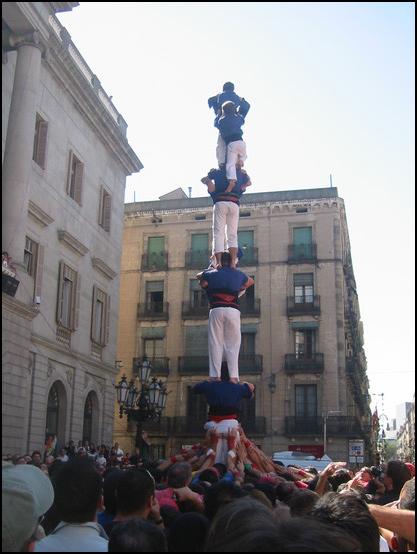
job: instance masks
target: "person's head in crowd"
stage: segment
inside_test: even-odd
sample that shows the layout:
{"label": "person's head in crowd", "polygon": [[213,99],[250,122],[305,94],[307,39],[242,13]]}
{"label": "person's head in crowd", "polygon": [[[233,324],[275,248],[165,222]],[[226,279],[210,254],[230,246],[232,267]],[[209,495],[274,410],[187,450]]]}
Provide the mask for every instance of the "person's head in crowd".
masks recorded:
{"label": "person's head in crowd", "polygon": [[288,503],[292,516],[302,516],[309,515],[315,505],[318,501],[320,497],[317,493],[308,489],[304,489],[295,491],[291,496]]}
{"label": "person's head in crowd", "polygon": [[277,531],[278,537],[275,541],[276,552],[364,552],[358,539],[352,534],[335,525],[316,520],[310,517],[293,517],[282,520],[277,526]]}
{"label": "person's head in crowd", "polygon": [[55,460],[54,456],[50,455],[49,455],[45,457],[45,463],[49,469],[49,466],[51,466]]}
{"label": "person's head in crowd", "polygon": [[123,474],[123,471],[117,468],[112,468],[106,475],[103,482],[103,496],[104,506],[106,514],[111,516],[115,516],[117,511],[117,504],[116,491],[117,485],[119,481]]}
{"label": "person's head in crowd", "polygon": [[33,451],[31,455],[31,459],[32,465],[34,465],[39,468],[42,462],[42,456],[40,451],[36,450],[34,451]]}
{"label": "person's head in crowd", "polygon": [[52,479],[54,476],[56,472],[61,466],[64,462],[63,463],[60,459],[56,459],[48,468],[48,473],[50,478]]}
{"label": "person's head in crowd", "polygon": [[242,490],[239,486],[232,482],[220,481],[209,488],[206,492],[204,499],[205,510],[204,511],[206,516],[211,520],[214,518],[219,508],[233,501],[234,500],[248,495],[248,492]]}
{"label": "person's head in crowd", "polygon": [[271,510],[259,501],[249,497],[237,499],[222,506],[218,511],[213,520],[208,533],[205,548],[205,552],[277,552],[276,546],[279,537],[276,524],[271,515]]}
{"label": "person's head in crowd", "polygon": [[342,494],[331,492],[326,494],[319,499],[311,511],[311,516],[318,520],[335,525],[343,529],[353,536],[359,541],[364,552],[379,552],[379,529],[375,520],[371,514],[365,501],[354,491],[350,491]]}
{"label": "person's head in crowd", "polygon": [[291,496],[297,489],[294,483],[287,482],[283,482],[278,484],[275,488],[276,496],[278,500],[283,502],[287,504]]}
{"label": "person's head in crowd", "polygon": [[392,491],[399,496],[399,494],[405,482],[411,478],[411,474],[410,471],[404,462],[397,460],[390,460],[386,465],[384,473],[383,481],[387,491]]}
{"label": "person's head in crowd", "polygon": [[32,462],[32,459],[30,455],[28,454],[24,456],[26,460],[26,463],[29,464]]}
{"label": "person's head in crowd", "polygon": [[133,518],[116,524],[112,530],[109,538],[108,551],[111,552],[167,552],[167,544],[164,532],[153,523],[142,519]]}
{"label": "person's head in crowd", "polygon": [[87,457],[87,451],[85,447],[80,447],[77,452],[77,456],[80,458],[85,457]]}
{"label": "person's head in crowd", "polygon": [[213,467],[210,467],[200,473],[199,479],[201,481],[205,481],[211,484],[217,483],[219,480],[219,473],[217,469]]}
{"label": "person's head in crowd", "polygon": [[399,508],[409,510],[415,511],[415,476],[413,478],[405,482],[401,490],[399,500]]}
{"label": "person's head in crowd", "polygon": [[18,456],[16,460],[15,465],[23,465],[27,464],[26,457],[24,456]]}
{"label": "person's head in crowd", "polygon": [[224,464],[219,462],[214,464],[213,465],[212,467],[217,469],[219,473],[219,477],[222,478],[225,474],[227,471],[227,466]]}
{"label": "person's head in crowd", "polygon": [[102,493],[102,480],[95,470],[94,465],[88,458],[75,458],[65,463],[62,463],[54,476],[53,483],[55,495],[55,505],[60,518],[63,522],[74,523],[84,523],[95,521],[97,511],[101,511],[103,506]]}
{"label": "person's head in crowd", "polygon": [[38,527],[42,518],[54,501],[54,491],[50,481],[38,468],[28,464],[20,465],[3,464],[2,477],[2,552],[27,552],[31,550],[33,542],[41,537]]}
{"label": "person's head in crowd", "polygon": [[334,472],[334,474],[328,477],[328,481],[330,484],[334,492],[337,492],[338,488],[341,484],[346,483],[351,480],[351,478],[349,472],[346,468],[340,468]]}
{"label": "person's head in crowd", "polygon": [[192,478],[192,470],[191,465],[187,462],[177,462],[172,465],[168,470],[167,475],[167,481],[168,487],[176,489],[177,488],[181,488],[187,486],[190,482]]}
{"label": "person's head in crowd", "polygon": [[168,540],[169,552],[203,552],[204,545],[209,527],[210,523],[207,517],[200,513],[192,512],[177,515],[171,525]]}
{"label": "person's head in crowd", "polygon": [[118,480],[116,487],[117,519],[120,517],[124,518],[134,516],[146,519],[150,513],[155,492],[155,483],[153,478],[147,470],[141,469],[132,469],[123,472],[122,476]]}
{"label": "person's head in crowd", "polygon": [[[166,473],[157,467],[160,465],[160,461],[156,461],[158,462],[150,462],[144,465],[144,468],[148,470],[151,474],[155,480],[156,485],[157,484],[161,484],[163,481],[166,475]],[[139,462],[140,464],[140,459]]]}
{"label": "person's head in crowd", "polygon": [[256,489],[258,488],[253,487],[253,489],[249,491],[249,495],[248,496],[256,500],[261,503],[265,506],[272,511],[273,508],[272,503],[265,494],[265,493],[260,490]]}
{"label": "person's head in crowd", "polygon": [[170,505],[161,505],[160,508],[160,515],[163,521],[165,529],[169,530],[175,519],[178,517],[179,513],[178,509],[177,509]]}
{"label": "person's head in crowd", "polygon": [[[205,483],[203,482],[199,482],[195,483],[191,483],[189,487],[192,491],[204,496],[206,489],[206,487],[201,483]],[[212,484],[208,483],[209,486],[212,486],[210,485]]]}
{"label": "person's head in crowd", "polygon": [[255,489],[256,489],[264,493],[265,495],[271,503],[273,507],[275,506],[276,502],[276,495],[275,488],[272,484],[268,483],[257,483],[254,485]]}

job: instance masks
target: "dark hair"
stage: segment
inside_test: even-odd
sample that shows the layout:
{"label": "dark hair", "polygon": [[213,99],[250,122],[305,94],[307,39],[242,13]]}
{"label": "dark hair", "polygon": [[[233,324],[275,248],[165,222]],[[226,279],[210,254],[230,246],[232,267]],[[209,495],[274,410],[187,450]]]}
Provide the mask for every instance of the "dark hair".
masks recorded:
{"label": "dark hair", "polygon": [[160,506],[160,514],[164,524],[165,529],[170,529],[173,523],[178,516],[179,518],[179,513],[178,509],[174,508],[173,506],[167,505],[164,505]]}
{"label": "dark hair", "polygon": [[351,478],[348,470],[343,468],[338,470],[335,474],[328,477],[328,481],[330,484],[334,492],[337,492],[338,488],[341,484],[346,483],[351,480]]}
{"label": "dark hair", "polygon": [[379,552],[379,531],[378,524],[371,514],[366,503],[359,495],[352,491],[344,493],[329,492],[320,498],[310,513],[315,519],[335,525],[345,530],[351,535],[358,539],[364,552]]}
{"label": "dark hair", "polygon": [[223,91],[234,91],[234,84],[231,82],[225,82],[223,86]]}
{"label": "dark hair", "polygon": [[234,501],[222,507],[218,512],[213,520],[208,533],[205,549],[206,552],[280,552],[276,548],[278,534],[275,522],[272,517],[271,510],[254,498],[246,497]]}
{"label": "dark hair", "polygon": [[239,486],[232,482],[220,481],[213,485],[207,490],[204,498],[205,510],[205,514],[210,520],[213,519],[220,507],[231,502],[236,499],[247,496],[247,492],[242,490]]}
{"label": "dark hair", "polygon": [[235,103],[231,101],[227,101],[222,104],[222,111],[224,115],[234,115],[236,112],[236,108]]}
{"label": "dark hair", "polygon": [[294,484],[289,482],[285,482],[281,483],[278,483],[278,484],[275,488],[276,495],[278,500],[283,502],[287,504],[291,496],[298,490]]}
{"label": "dark hair", "polygon": [[216,462],[218,463],[213,464],[213,467],[217,469],[220,473],[220,477],[223,477],[224,475],[227,471],[227,466],[224,464],[220,462]]}
{"label": "dark hair", "polygon": [[221,262],[222,266],[230,266],[231,262],[231,256],[229,252],[222,252],[221,255]]}
{"label": "dark hair", "polygon": [[94,520],[98,502],[102,491],[102,479],[95,469],[93,461],[87,458],[77,458],[61,464],[53,476],[52,481],[54,488],[55,499],[54,501],[58,514],[62,521],[72,523],[85,523]]}
{"label": "dark hair", "polygon": [[290,508],[292,516],[302,516],[309,515],[317,502],[320,498],[318,494],[308,489],[299,489],[293,493],[288,501],[288,505]]}
{"label": "dark hair", "polygon": [[167,476],[167,481],[168,487],[176,488],[180,488],[185,486],[191,476],[192,472],[191,465],[187,462],[177,462],[168,469]]}
{"label": "dark hair", "polygon": [[116,489],[119,479],[123,476],[123,471],[117,468],[111,468],[104,478],[103,487],[103,492],[105,511],[108,514],[112,515],[116,515],[117,509]]}
{"label": "dark hair", "polygon": [[169,552],[202,552],[208,530],[210,523],[207,517],[202,514],[194,512],[188,512],[180,515],[175,519],[170,528],[168,543],[169,547]]}
{"label": "dark hair", "polygon": [[386,476],[392,479],[394,492],[399,495],[400,492],[405,482],[411,478],[411,473],[407,466],[406,466],[404,462],[397,460],[392,460],[387,463],[385,474]]}
{"label": "dark hair", "polygon": [[401,491],[399,505],[400,509],[405,509],[415,511],[415,478],[412,478],[405,483]]}
{"label": "dark hair", "polygon": [[164,532],[153,523],[139,518],[134,518],[123,522],[117,523],[112,529],[109,540],[108,547],[108,552],[167,552],[167,544]]}
{"label": "dark hair", "polygon": [[277,530],[279,537],[276,541],[276,548],[275,552],[365,552],[356,537],[337,526],[326,523],[307,517],[294,517],[283,521],[278,525]]}
{"label": "dark hair", "polygon": [[268,483],[255,483],[254,488],[264,493],[266,497],[270,500],[272,506],[275,506],[276,502],[276,495],[275,488],[272,484]]}
{"label": "dark hair", "polygon": [[150,498],[154,495],[155,489],[155,484],[153,479],[149,473],[145,470],[139,469],[132,469],[125,472],[119,479],[116,486],[117,511],[124,515],[130,514],[134,512],[143,510],[146,506]]}
{"label": "dark hair", "polygon": [[217,471],[213,471],[213,468],[208,468],[206,469],[200,473],[199,480],[208,482],[209,483],[213,484],[218,482],[219,480],[219,475],[218,477]]}

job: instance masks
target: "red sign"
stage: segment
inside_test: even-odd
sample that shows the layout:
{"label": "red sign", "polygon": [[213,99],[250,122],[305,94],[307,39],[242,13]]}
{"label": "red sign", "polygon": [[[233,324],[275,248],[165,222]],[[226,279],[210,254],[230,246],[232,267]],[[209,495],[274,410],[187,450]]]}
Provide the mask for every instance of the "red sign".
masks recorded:
{"label": "red sign", "polygon": [[288,450],[291,451],[302,452],[307,454],[308,455],[313,455],[317,458],[321,458],[322,457],[324,453],[324,449],[323,445],[295,445],[293,444],[288,446]]}

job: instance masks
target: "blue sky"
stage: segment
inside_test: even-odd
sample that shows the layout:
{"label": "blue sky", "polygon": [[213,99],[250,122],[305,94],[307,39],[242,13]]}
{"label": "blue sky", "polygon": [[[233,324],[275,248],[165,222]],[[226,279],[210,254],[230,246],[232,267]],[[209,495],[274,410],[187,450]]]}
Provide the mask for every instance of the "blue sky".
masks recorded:
{"label": "blue sky", "polygon": [[72,39],[128,124],[128,140],[144,165],[143,171],[127,179],[126,200],[152,200],[178,187],[192,187],[192,196],[207,195],[199,179],[216,163],[215,150],[217,135],[206,99],[219,92],[224,81],[234,81],[237,93],[250,101],[251,107],[244,129],[248,155],[246,167],[253,181],[252,192],[310,188],[328,186],[330,173],[346,206],[352,252],[365,335],[365,347],[372,393],[384,392],[386,415],[394,417],[396,404],[411,400],[414,389],[414,101],[415,97],[414,74],[414,2],[299,3],[112,2],[104,3],[83,2],[70,13],[58,15]]}

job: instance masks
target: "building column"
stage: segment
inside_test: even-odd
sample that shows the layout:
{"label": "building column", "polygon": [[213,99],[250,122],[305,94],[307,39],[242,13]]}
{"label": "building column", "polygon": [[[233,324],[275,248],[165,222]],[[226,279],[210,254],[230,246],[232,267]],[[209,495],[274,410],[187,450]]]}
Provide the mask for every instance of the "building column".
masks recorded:
{"label": "building column", "polygon": [[17,57],[4,156],[2,196],[3,205],[2,212],[2,251],[7,251],[14,264],[19,268],[23,263],[31,174],[32,168],[33,146],[38,95],[40,81],[41,55],[39,33],[35,31],[20,37],[10,37],[11,47],[17,49]]}

